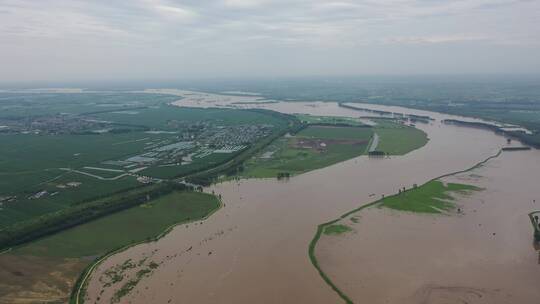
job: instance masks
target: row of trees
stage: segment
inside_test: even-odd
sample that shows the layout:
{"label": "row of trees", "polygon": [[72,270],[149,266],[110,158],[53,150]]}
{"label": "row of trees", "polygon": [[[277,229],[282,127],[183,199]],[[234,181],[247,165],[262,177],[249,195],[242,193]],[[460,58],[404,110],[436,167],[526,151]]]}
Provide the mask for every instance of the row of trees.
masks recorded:
{"label": "row of trees", "polygon": [[18,223],[8,227],[0,231],[0,251],[4,249],[18,245],[73,227],[109,214],[123,210],[146,202],[157,197],[176,191],[186,190],[190,191],[194,190],[187,185],[174,183],[160,183],[137,188],[126,192],[118,193],[114,195],[77,205],[51,213],[46,214],[36,218]]}

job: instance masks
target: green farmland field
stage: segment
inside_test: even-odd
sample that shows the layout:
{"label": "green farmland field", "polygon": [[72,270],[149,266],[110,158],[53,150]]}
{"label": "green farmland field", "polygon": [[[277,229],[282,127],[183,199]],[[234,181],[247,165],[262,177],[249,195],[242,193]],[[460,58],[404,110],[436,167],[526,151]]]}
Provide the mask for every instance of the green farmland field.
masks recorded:
{"label": "green farmland field", "polygon": [[377,124],[374,128],[376,133],[379,135],[379,143],[376,150],[382,151],[389,155],[403,155],[408,153],[423,146],[429,141],[426,133],[416,128],[399,124],[388,120],[373,119]]}
{"label": "green farmland field", "polygon": [[219,202],[215,196],[208,194],[196,192],[174,192],[142,205],[119,212],[110,215],[75,227],[56,234],[31,243],[14,251],[13,254],[44,256],[69,257],[78,257],[98,255],[115,248],[119,247],[157,235],[171,225],[181,222],[201,218],[218,208]]}
{"label": "green farmland field", "polygon": [[[139,185],[135,176],[111,179],[123,173],[109,169],[124,171],[135,169],[137,174],[166,179],[189,174],[217,166],[237,156],[239,153],[213,153],[201,158],[194,157],[191,164],[176,166],[147,165],[135,164],[128,168],[118,162],[150,151],[151,148],[188,140],[179,136],[184,132],[208,137],[225,126],[265,124],[277,131],[287,127],[287,120],[278,115],[274,115],[267,111],[226,109],[197,109],[172,106],[166,103],[179,98],[162,95],[121,93],[101,94],[0,94],[0,106],[8,110],[7,117],[31,116],[61,113],[79,114],[83,117],[111,122],[127,127],[129,131],[124,133],[80,134],[56,134],[33,132],[0,134],[0,223],[0,228],[51,212],[57,211],[75,204],[120,191],[124,191]],[[64,169],[72,169],[99,176],[91,177],[80,173],[70,172]],[[83,183],[76,187],[63,187],[68,182]],[[48,192],[39,198],[32,197],[43,190]],[[106,169],[102,170],[84,167],[94,167]],[[128,128],[135,124],[138,128]],[[16,198],[6,202],[2,200]]]}
{"label": "green farmland field", "polygon": [[57,303],[67,303],[69,295],[77,279],[83,270],[97,257],[116,248],[157,236],[170,226],[184,222],[199,220],[207,216],[219,207],[219,201],[215,196],[203,193],[193,192],[175,192],[134,208],[127,209],[38,240],[17,248],[10,252],[0,255],[0,303],[12,303],[25,300],[29,303],[43,303],[49,301]]}
{"label": "green farmland field", "polygon": [[[281,172],[288,172],[292,174],[297,174],[324,167],[361,155],[365,152],[370,139],[373,133],[372,128],[346,127],[310,126],[290,138],[284,137],[274,142],[259,154],[248,161],[245,166],[244,172],[240,173],[244,177],[255,177],[259,178],[268,177],[274,177]],[[308,146],[302,147],[304,141],[308,142]],[[270,155],[266,158],[265,159],[265,155]],[[324,142],[325,146],[321,147]]]}
{"label": "green farmland field", "polygon": [[[321,168],[362,155],[367,151],[368,144],[374,132],[380,137],[377,149],[391,155],[403,155],[423,146],[428,142],[427,134],[418,129],[391,121],[374,119],[377,123],[375,127],[335,126],[335,127],[311,125],[294,136],[289,138],[285,137],[278,139],[256,156],[250,159],[245,165],[244,171],[239,174],[243,177],[253,177],[257,178],[276,177],[278,173],[285,172],[292,174],[297,174]],[[299,147],[298,142],[305,139],[320,142],[328,141],[327,145],[322,149]],[[355,141],[359,142],[356,144],[350,144]]]}

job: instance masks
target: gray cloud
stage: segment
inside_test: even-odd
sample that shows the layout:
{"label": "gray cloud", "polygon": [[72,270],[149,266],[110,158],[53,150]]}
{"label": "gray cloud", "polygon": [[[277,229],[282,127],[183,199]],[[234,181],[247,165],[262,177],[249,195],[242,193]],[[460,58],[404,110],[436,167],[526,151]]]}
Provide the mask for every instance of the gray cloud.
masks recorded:
{"label": "gray cloud", "polygon": [[540,2],[512,0],[310,0],[175,0],[92,1],[72,0],[0,0],[0,63],[2,70],[0,81],[34,80],[141,79],[218,77],[262,75],[272,76],[324,74],[476,73],[530,73],[539,71],[540,31]]}

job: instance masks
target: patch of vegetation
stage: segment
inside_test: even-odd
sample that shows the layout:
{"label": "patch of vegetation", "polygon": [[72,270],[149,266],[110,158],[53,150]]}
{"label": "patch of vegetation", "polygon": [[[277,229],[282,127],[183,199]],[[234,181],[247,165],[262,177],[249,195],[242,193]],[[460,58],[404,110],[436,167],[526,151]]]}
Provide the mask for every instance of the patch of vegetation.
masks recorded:
{"label": "patch of vegetation", "polygon": [[344,125],[355,126],[365,126],[359,119],[355,118],[346,117],[328,116],[317,116],[306,114],[296,114],[296,117],[304,123],[311,124],[339,125],[346,126]]}
{"label": "patch of vegetation", "polygon": [[142,171],[141,170],[141,174],[161,178],[175,178],[173,177],[188,175],[196,172],[215,167],[220,164],[224,163],[236,157],[238,153],[214,153],[205,157],[202,160],[193,162],[189,164],[171,166],[159,167],[151,167]]}
{"label": "patch of vegetation", "polygon": [[368,140],[372,136],[373,132],[370,128],[355,127],[341,126],[337,127],[329,126],[309,126],[309,127],[301,131],[297,134],[297,137],[309,138],[328,139],[338,139],[361,140]]}
{"label": "patch of vegetation", "polygon": [[[196,192],[175,192],[143,204],[147,207],[136,207],[115,213],[38,240],[17,248],[7,253],[0,255],[0,269],[21,271],[25,276],[14,275],[9,271],[0,271],[0,280],[10,293],[18,295],[23,299],[28,292],[32,292],[34,302],[41,302],[54,301],[60,303],[67,303],[72,288],[80,274],[95,258],[120,247],[155,237],[174,225],[184,222],[200,220],[219,208],[219,202],[216,197],[208,194]],[[144,266],[146,259],[138,261],[130,261],[114,271],[109,272],[110,278],[104,277],[104,284],[108,283],[113,284],[125,280],[122,269]],[[2,291],[0,292],[0,302],[11,303]],[[152,270],[160,265],[150,260],[147,266]],[[52,295],[50,290],[57,290],[58,294]],[[45,293],[40,286],[47,286]],[[85,293],[83,288],[81,294],[83,298]]]}
{"label": "patch of vegetation", "polygon": [[387,197],[381,200],[379,206],[404,211],[409,211],[423,213],[440,213],[451,210],[455,208],[454,199],[451,192],[465,194],[472,192],[482,190],[475,186],[462,184],[452,183],[445,184],[438,180],[433,180],[419,187],[404,191],[399,194]]}
{"label": "patch of vegetation", "polygon": [[145,204],[145,207],[135,207],[100,218],[28,244],[13,251],[16,255],[28,255],[62,257],[79,257],[100,255],[112,249],[155,236],[171,225],[181,222],[202,218],[219,207],[219,203],[216,197],[208,194],[196,192],[174,192]]}
{"label": "patch of vegetation", "polygon": [[324,234],[327,235],[339,235],[348,232],[352,231],[352,229],[348,226],[341,224],[334,224],[332,225],[326,226],[324,229]]}
{"label": "patch of vegetation", "polygon": [[371,128],[357,127],[347,127],[309,126],[292,137],[284,137],[275,141],[245,163],[243,172],[238,173],[243,177],[254,177],[258,178],[271,177],[276,177],[280,174],[297,174],[321,168],[356,157],[365,153],[368,144],[373,132]]}
{"label": "patch of vegetation", "polygon": [[[4,207],[0,212],[0,227],[6,227],[13,224],[20,223],[30,219],[35,218],[48,213],[57,212],[75,205],[82,202],[88,202],[95,199],[117,193],[131,190],[141,186],[135,177],[128,176],[118,179],[113,182],[109,181],[95,179],[95,178],[72,172],[58,172],[59,176],[54,179],[50,179],[46,182],[40,183],[24,192],[25,197],[21,197],[14,203]],[[31,199],[30,195],[44,190],[50,194],[39,199]],[[64,186],[72,182],[80,183],[80,185],[74,187]],[[58,186],[66,187],[60,190]]]}
{"label": "patch of vegetation", "polygon": [[390,120],[380,119],[373,119],[377,124],[374,128],[375,133],[377,133],[379,137],[379,142],[376,150],[385,152],[388,155],[403,155],[424,146],[429,140],[426,133],[416,128],[410,126],[406,126]]}
{"label": "patch of vegetation", "polygon": [[[0,227],[0,243],[5,244],[4,239],[16,237],[14,232],[24,230],[30,236],[30,227],[42,228],[45,221],[47,227],[58,226],[59,219],[70,225],[59,225],[67,228],[82,221],[65,220],[68,215],[75,214],[83,219],[89,216],[77,212],[89,213],[94,218],[118,209],[111,206],[117,201],[114,195],[124,192],[129,196],[145,183],[154,183],[159,181],[151,178],[169,179],[197,175],[198,179],[192,181],[206,183],[217,175],[237,169],[246,158],[266,144],[271,137],[283,135],[291,125],[292,116],[265,110],[212,109],[182,108],[166,104],[178,97],[155,94],[138,94],[119,92],[115,93],[61,94],[53,93],[0,93],[0,119],[15,120],[30,129],[4,129],[0,134]],[[160,147],[182,142],[213,138],[224,128],[240,128],[257,124],[262,127],[256,131],[252,131],[242,144],[235,143],[234,147],[241,147],[234,153],[212,153],[223,146],[215,146],[219,140],[185,149],[180,152],[167,150],[159,151]],[[87,121],[98,121],[132,129],[128,132],[83,133],[69,133],[73,128],[60,117],[76,117],[82,126]],[[59,115],[36,124],[31,120],[43,115]],[[150,177],[138,181],[134,173]],[[111,196],[111,202],[103,202],[104,196]],[[95,201],[99,201],[100,206],[96,212]],[[82,204],[91,203],[83,210]],[[126,160],[137,157],[144,160]],[[42,132],[43,125],[49,132]],[[107,203],[107,208],[101,209]]]}

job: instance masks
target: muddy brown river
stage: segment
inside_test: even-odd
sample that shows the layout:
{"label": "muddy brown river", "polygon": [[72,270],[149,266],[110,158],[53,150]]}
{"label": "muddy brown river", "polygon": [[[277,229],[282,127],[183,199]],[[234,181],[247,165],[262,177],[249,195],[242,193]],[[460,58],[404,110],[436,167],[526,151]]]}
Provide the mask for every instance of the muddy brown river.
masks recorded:
{"label": "muddy brown river", "polygon": [[[152,260],[159,265],[150,276],[142,278],[129,293],[121,298],[120,303],[342,303],[341,299],[321,278],[308,257],[308,246],[319,224],[336,218],[348,211],[375,200],[383,194],[392,194],[400,187],[423,183],[442,174],[468,168],[497,152],[507,142],[504,138],[489,131],[441,124],[440,120],[451,116],[434,113],[427,113],[436,120],[432,123],[417,125],[431,138],[427,145],[404,156],[376,159],[363,156],[322,169],[296,176],[287,181],[271,179],[255,179],[220,183],[204,190],[222,195],[224,207],[205,221],[179,226],[157,242],[139,245],[109,257],[95,269],[89,280],[85,303],[110,303],[123,283],[104,284],[105,272],[129,259],[133,261]],[[418,292],[445,298],[446,287],[499,290],[504,283],[515,280],[516,287],[522,279],[537,279],[528,283],[538,282],[537,254],[532,247],[530,222],[522,216],[522,196],[491,209],[486,205],[455,219],[449,216],[435,218],[377,210],[365,212],[354,233],[321,240],[316,252],[323,269],[359,303],[401,303],[402,299]],[[283,112],[357,117],[367,114],[339,107],[334,103],[270,103],[258,106]],[[484,248],[473,239],[476,221],[466,218],[481,215],[486,231],[499,233],[495,237],[479,234],[487,240],[500,240],[519,231],[524,234],[503,244],[496,241]],[[520,179],[528,178],[528,169],[515,167],[512,172],[504,169],[485,173],[478,183],[491,181],[489,174],[500,175],[513,182],[503,186],[508,189],[518,185]],[[523,155],[538,166],[539,152],[531,151],[505,155],[485,168],[511,166]],[[211,106],[213,100],[198,98],[179,101],[180,106]],[[482,278],[502,276],[516,274],[495,284],[475,285],[467,284]],[[411,259],[416,253],[437,254],[426,265],[421,258]],[[377,229],[386,235],[391,241],[379,241]],[[401,223],[412,225],[408,228],[393,230],[389,229]],[[124,272],[131,278],[137,277],[137,269]],[[511,272],[517,261],[530,268],[522,267]],[[468,266],[480,260],[487,262],[474,268]],[[472,222],[471,226],[455,224],[454,221]],[[526,284],[520,288],[534,294]],[[427,112],[401,109],[423,115]],[[423,232],[417,240],[413,231]],[[412,300],[411,304],[432,302]],[[511,224],[502,220],[512,216]],[[368,212],[375,216],[367,222]],[[437,221],[446,223],[432,228]],[[476,276],[470,275],[473,271],[483,273]],[[493,293],[502,297],[506,292]],[[447,273],[443,269],[456,269]],[[478,195],[488,195],[488,190]]]}
{"label": "muddy brown river", "polygon": [[[335,284],[356,303],[365,303],[368,298],[370,303],[431,303],[435,304],[458,303],[540,303],[540,251],[534,248],[532,240],[532,226],[527,214],[532,211],[540,209],[540,191],[538,182],[540,178],[540,150],[522,152],[505,152],[499,157],[472,171],[442,180],[479,186],[485,190],[466,196],[458,196],[458,204],[462,214],[444,215],[423,215],[374,207],[362,210],[340,221],[354,230],[339,236],[323,236],[318,243],[316,254],[322,268]],[[357,224],[349,219],[353,216],[359,220]]]}

